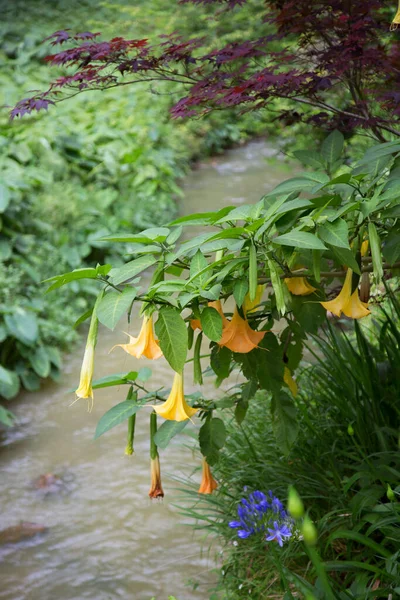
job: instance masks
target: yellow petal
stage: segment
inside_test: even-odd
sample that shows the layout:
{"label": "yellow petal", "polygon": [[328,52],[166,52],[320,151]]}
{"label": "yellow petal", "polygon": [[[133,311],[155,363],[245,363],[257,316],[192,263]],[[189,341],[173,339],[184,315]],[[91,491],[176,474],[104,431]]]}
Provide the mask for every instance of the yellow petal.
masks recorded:
{"label": "yellow petal", "polygon": [[75,393],[76,393],[77,398],[93,398],[92,382],[94,367],[94,347],[91,345],[87,345],[85,349],[80,375],[80,379],[79,386]]}
{"label": "yellow petal", "polygon": [[308,295],[312,293],[317,289],[310,285],[305,277],[292,277],[290,278],[285,278],[284,280],[290,292],[294,295]]}
{"label": "yellow petal", "polygon": [[330,301],[325,302],[321,302],[321,305],[327,310],[339,317],[343,311],[343,307],[346,305],[349,300],[351,295],[352,275],[353,273],[351,269],[348,269],[344,283],[341,291],[338,296],[334,299]]}
{"label": "yellow petal", "polygon": [[259,285],[257,285],[255,298],[252,302],[250,299],[249,294],[246,294],[243,305],[243,311],[245,315],[248,313],[253,311],[261,302],[262,297],[265,287],[264,283]]}
{"label": "yellow petal", "polygon": [[349,300],[346,305],[342,308],[344,314],[348,317],[355,319],[359,319],[364,317],[370,314],[370,312],[368,308],[368,304],[361,301],[359,297],[358,289],[356,289],[351,296]]}
{"label": "yellow petal", "polygon": [[288,367],[284,366],[284,375],[283,379],[285,383],[289,388],[293,396],[296,397],[298,392],[298,387],[296,381],[294,380]]}
{"label": "yellow petal", "polygon": [[120,347],[129,354],[139,359],[143,356],[149,359],[156,360],[162,356],[162,352],[158,342],[154,337],[152,317],[144,317],[141,329],[138,337],[136,338],[128,334],[129,338],[129,344],[118,344],[111,349],[111,351],[116,347]]}
{"label": "yellow petal", "polygon": [[157,414],[167,420],[183,421],[192,417],[198,411],[187,404],[184,397],[183,382],[183,374],[175,373],[173,384],[170,394],[167,400],[161,405],[153,407]]}

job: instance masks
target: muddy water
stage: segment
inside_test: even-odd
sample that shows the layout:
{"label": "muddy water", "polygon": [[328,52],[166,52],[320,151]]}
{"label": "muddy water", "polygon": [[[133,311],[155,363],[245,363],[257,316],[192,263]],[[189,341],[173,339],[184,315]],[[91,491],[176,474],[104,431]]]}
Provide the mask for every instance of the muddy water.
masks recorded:
{"label": "muddy water", "polygon": [[[96,391],[94,409],[88,414],[84,400],[70,407],[73,396],[70,391],[78,382],[84,343],[70,356],[66,357],[64,373],[59,384],[48,383],[40,392],[25,394],[12,406],[22,424],[1,438],[0,465],[0,530],[26,520],[46,524],[48,531],[24,542],[0,546],[0,599],[5,600],[113,600],[118,598],[140,600],[166,600],[169,593],[179,600],[206,599],[214,578],[215,552],[200,557],[200,538],[193,533],[173,506],[178,497],[175,477],[191,475],[198,482],[201,474],[193,471],[200,460],[177,440],[161,455],[163,480],[166,496],[162,503],[149,501],[148,410],[139,413],[134,457],[124,457],[126,424],[121,424],[94,442],[93,435],[97,421],[112,405],[124,399],[124,389],[114,388]],[[225,205],[254,201],[286,176],[287,171],[280,161],[268,163],[265,159],[275,153],[275,149],[258,140],[199,167],[188,178],[180,213],[215,210]],[[137,361],[119,349],[109,354],[111,346],[125,339],[122,325],[113,333],[102,328],[99,335],[95,377],[132,370],[144,365],[153,367],[152,389],[171,386],[171,370],[163,359],[157,362]],[[32,487],[31,481],[45,473],[58,473],[66,479],[65,488],[47,496]],[[186,374],[186,391],[194,391],[189,370]],[[128,329],[134,334],[138,329],[138,322],[135,318]],[[210,383],[205,394],[211,398],[215,391]],[[187,583],[191,580],[198,583],[197,590]]]}

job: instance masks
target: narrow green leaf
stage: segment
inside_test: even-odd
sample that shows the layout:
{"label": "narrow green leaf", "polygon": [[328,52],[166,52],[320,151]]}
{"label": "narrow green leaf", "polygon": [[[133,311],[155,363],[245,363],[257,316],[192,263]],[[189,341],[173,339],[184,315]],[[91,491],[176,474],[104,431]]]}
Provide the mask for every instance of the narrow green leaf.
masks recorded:
{"label": "narrow green leaf", "polygon": [[133,287],[126,287],[122,293],[114,292],[110,292],[104,295],[97,308],[97,316],[100,322],[111,330],[113,330],[124,313],[127,313],[135,298],[137,293],[137,289]]}
{"label": "narrow green leaf", "polygon": [[177,309],[170,307],[164,307],[160,309],[158,319],[155,325],[155,329],[161,348],[166,359],[174,371],[181,373],[183,369],[186,360],[188,343],[188,335],[185,323]]}
{"label": "narrow green leaf", "polygon": [[313,272],[315,280],[319,283],[321,279],[320,276],[321,257],[321,253],[322,254],[320,250],[314,250],[312,251],[313,263]]}
{"label": "narrow green leaf", "polygon": [[144,403],[137,403],[132,400],[126,400],[113,407],[102,416],[97,425],[94,437],[96,439],[112,428],[123,422],[136,413],[144,406]]}
{"label": "narrow green leaf", "polygon": [[251,243],[249,250],[249,269],[248,273],[249,281],[249,296],[251,301],[255,301],[254,300],[256,296],[258,279],[257,274],[258,267],[257,264],[257,256],[256,249],[254,243]]}
{"label": "narrow green leaf", "polygon": [[194,350],[193,359],[193,366],[194,384],[203,385],[203,380],[202,371],[200,357],[201,351],[201,347],[203,334],[200,332],[197,337]]}
{"label": "narrow green leaf", "polygon": [[244,279],[238,279],[235,283],[233,289],[233,295],[236,303],[239,308],[243,305],[244,299],[248,291],[249,287],[248,279],[242,278]]}
{"label": "narrow green leaf", "polygon": [[377,285],[382,281],[383,273],[383,269],[381,247],[381,243],[374,223],[370,222],[368,225],[368,232],[372,258],[374,278]]}
{"label": "narrow green leaf", "polygon": [[99,379],[93,381],[92,385],[93,389],[98,389],[115,386],[123,385],[128,383],[137,379],[139,373],[132,371],[128,373],[116,374],[109,375]]}
{"label": "narrow green leaf", "polygon": [[273,243],[281,245],[285,245],[305,249],[311,249],[324,250],[327,248],[318,237],[313,234],[296,230],[292,230],[292,231],[286,234],[276,237],[272,239]]}
{"label": "narrow green leaf", "polygon": [[267,262],[272,285],[275,295],[276,301],[276,305],[279,312],[282,316],[285,314],[286,310],[285,300],[284,295],[282,281],[279,275],[277,267],[274,261],[268,258]]}
{"label": "narrow green leaf", "polygon": [[208,464],[213,465],[218,461],[220,449],[224,446],[226,438],[226,431],[225,426],[222,420],[218,418],[207,419],[200,429],[199,434],[199,441],[202,454],[206,457]]}
{"label": "narrow green leaf", "polygon": [[109,275],[112,279],[115,286],[131,279],[136,275],[148,268],[157,262],[158,259],[152,255],[146,255],[129,262],[121,267],[111,269]]}
{"label": "narrow green leaf", "polygon": [[209,339],[216,342],[220,341],[222,334],[223,325],[221,316],[215,308],[211,307],[207,307],[202,310],[200,317],[201,323],[204,333]]}
{"label": "narrow green leaf", "polygon": [[190,278],[194,283],[200,287],[204,285],[207,280],[208,276],[206,272],[200,273],[209,266],[207,260],[199,249],[193,257],[190,263]]}

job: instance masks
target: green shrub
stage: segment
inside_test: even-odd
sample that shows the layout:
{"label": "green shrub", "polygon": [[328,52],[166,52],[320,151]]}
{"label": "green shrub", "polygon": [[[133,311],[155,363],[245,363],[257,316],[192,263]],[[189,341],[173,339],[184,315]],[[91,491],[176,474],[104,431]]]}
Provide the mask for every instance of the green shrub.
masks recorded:
{"label": "green shrub", "polygon": [[[217,533],[223,545],[223,564],[221,572],[221,588],[229,599],[250,598],[299,598],[338,599],[395,598],[400,592],[400,460],[398,448],[400,420],[400,335],[398,327],[400,320],[400,305],[392,293],[390,302],[378,311],[368,330],[362,330],[356,322],[354,336],[328,325],[322,337],[315,337],[310,347],[312,362],[304,367],[300,380],[300,392],[296,400],[299,434],[289,454],[285,455],[275,438],[269,416],[269,398],[262,394],[251,404],[245,420],[240,426],[233,418],[227,425],[229,438],[213,473],[221,485],[216,493],[187,511],[199,520],[198,526]],[[318,552],[300,541],[291,540],[281,549],[265,542],[263,534],[243,540],[237,538],[236,530],[228,528],[228,522],[236,518],[236,510],[245,485],[250,490],[272,491],[283,500],[290,485],[294,485],[318,530]]]}

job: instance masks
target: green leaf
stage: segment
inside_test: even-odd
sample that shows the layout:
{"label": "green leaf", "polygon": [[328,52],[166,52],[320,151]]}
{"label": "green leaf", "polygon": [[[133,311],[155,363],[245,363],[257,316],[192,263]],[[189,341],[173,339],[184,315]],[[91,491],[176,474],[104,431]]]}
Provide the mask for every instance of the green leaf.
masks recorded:
{"label": "green leaf", "polygon": [[122,293],[114,292],[110,292],[105,295],[100,302],[97,308],[97,316],[100,322],[111,330],[113,330],[124,313],[127,313],[135,298],[137,293],[137,289],[133,287],[126,287]]}
{"label": "green leaf", "polygon": [[185,323],[177,309],[170,307],[164,307],[160,309],[158,319],[155,325],[155,329],[160,345],[162,351],[166,359],[174,371],[180,373],[182,372],[186,360],[188,341],[188,335]]}
{"label": "green leaf", "polygon": [[339,131],[335,130],[324,140],[321,146],[321,154],[324,159],[328,165],[332,165],[335,161],[339,159],[342,153],[344,144],[344,137]]}
{"label": "green leaf", "polygon": [[314,249],[323,250],[327,248],[321,241],[318,237],[313,234],[296,230],[292,230],[292,231],[286,234],[276,237],[272,239],[273,243],[306,249]]}
{"label": "green leaf", "polygon": [[20,387],[20,383],[18,375],[13,371],[6,369],[0,365],[0,397],[10,400],[18,394]]}
{"label": "green leaf", "polygon": [[209,266],[207,260],[199,249],[196,253],[191,260],[190,265],[190,278],[194,283],[200,287],[203,287],[208,278],[208,274],[206,272],[198,274]]}
{"label": "green leaf", "polygon": [[383,274],[383,270],[381,248],[381,243],[374,223],[370,222],[368,225],[368,232],[372,258],[373,268],[375,283],[378,284],[382,281]]}
{"label": "green leaf", "polygon": [[12,315],[8,314],[4,315],[5,324],[10,335],[14,337],[23,343],[31,346],[37,339],[38,335],[38,323],[35,315],[26,311],[21,308],[17,308]]}
{"label": "green leaf", "polygon": [[73,326],[73,328],[77,328],[78,327],[89,318],[90,318],[93,312],[93,307],[91,307],[91,308],[84,312],[75,322]]}
{"label": "green leaf", "polygon": [[202,290],[201,292],[201,296],[211,301],[215,301],[219,299],[222,287],[221,284],[217,284],[213,286],[208,290]]}
{"label": "green leaf", "polygon": [[30,371],[25,371],[20,374],[20,375],[24,388],[29,391],[38,391],[40,388],[41,381],[39,376],[35,373],[34,372],[29,370]]}
{"label": "green leaf", "polygon": [[0,184],[0,213],[4,213],[7,208],[9,204],[11,197],[8,189],[4,184]]}
{"label": "green leaf", "polygon": [[241,307],[244,301],[244,299],[248,291],[249,287],[248,281],[247,277],[242,279],[238,279],[235,283],[233,289],[233,295],[236,303],[238,307]]}
{"label": "green leaf", "polygon": [[221,316],[215,308],[211,307],[205,307],[201,313],[200,318],[203,331],[206,336],[211,340],[217,342],[221,339],[222,335],[223,324]]}
{"label": "green leaf", "polygon": [[32,367],[38,376],[45,378],[49,376],[51,367],[50,361],[47,352],[43,346],[37,348],[35,352],[30,356],[29,360]]}
{"label": "green leaf", "polygon": [[109,275],[112,279],[114,285],[118,285],[131,279],[136,275],[148,268],[157,262],[158,259],[152,255],[145,255],[127,263],[121,267],[111,269]]}
{"label": "green leaf", "polygon": [[252,242],[249,249],[249,269],[248,273],[249,291],[249,296],[251,301],[254,301],[256,295],[258,280],[258,268],[256,248]]}
{"label": "green leaf", "polygon": [[293,152],[294,155],[302,164],[318,169],[322,168],[324,166],[322,157],[319,153],[313,150],[301,150]]}
{"label": "green leaf", "polygon": [[16,419],[16,417],[13,413],[2,406],[0,404],[0,423],[4,424],[6,426],[11,427],[13,426]]}
{"label": "green leaf", "polygon": [[213,346],[211,353],[210,363],[211,367],[218,378],[221,381],[229,376],[230,372],[230,367],[232,356],[232,351],[225,347]]}
{"label": "green leaf", "polygon": [[114,242],[144,243],[145,244],[157,242],[160,243],[165,241],[167,237],[170,233],[170,230],[164,227],[157,227],[144,230],[138,234],[133,235],[125,234],[115,234],[108,236],[102,237],[97,241]]}
{"label": "green leaf", "polygon": [[392,266],[400,257],[400,229],[396,228],[391,230],[385,239],[385,244],[384,244],[382,252],[385,259]]}
{"label": "green leaf", "polygon": [[154,441],[158,448],[164,449],[168,446],[171,440],[185,428],[189,421],[187,420],[179,422],[175,421],[164,421],[157,431],[154,437]]}
{"label": "green leaf", "polygon": [[143,382],[145,382],[149,380],[152,375],[152,370],[148,367],[142,367],[137,374],[137,379]]}
{"label": "green leaf", "polygon": [[123,422],[136,413],[146,404],[142,403],[138,403],[132,400],[126,400],[113,407],[102,416],[97,425],[94,437],[96,439],[112,428]]}
{"label": "green leaf", "polygon": [[172,230],[166,239],[166,244],[171,246],[175,244],[175,242],[179,239],[182,234],[183,229],[182,226],[179,226]]}
{"label": "green leaf", "polygon": [[237,404],[235,408],[235,418],[238,424],[240,425],[243,421],[246,415],[249,406],[249,402],[246,400],[240,399]]}
{"label": "green leaf", "polygon": [[315,186],[316,182],[310,179],[303,177],[296,177],[287,180],[281,183],[266,195],[268,196],[276,196],[280,195],[289,194],[295,192],[302,193],[300,192],[311,191]]}
{"label": "green leaf", "polygon": [[136,380],[139,375],[136,371],[132,371],[127,373],[109,375],[99,379],[93,381],[92,386],[93,389],[98,389],[115,386],[123,385]]}
{"label": "green leaf", "polygon": [[[203,377],[200,357],[201,355],[201,349],[203,334],[203,332],[199,332],[196,341],[193,356],[193,380],[194,384],[203,385]],[[189,336],[192,336],[194,332],[190,326],[188,329]]]}
{"label": "green leaf", "polygon": [[4,261],[9,259],[11,257],[12,253],[12,247],[11,242],[10,242],[6,240],[0,240],[0,261]]}
{"label": "green leaf", "polygon": [[326,222],[325,224],[318,227],[318,233],[322,240],[328,244],[332,246],[338,247],[345,248],[350,250],[348,239],[348,235],[349,235],[347,222],[342,219],[338,218],[332,222]]}
{"label": "green leaf", "polygon": [[222,420],[218,418],[207,419],[200,429],[199,434],[199,441],[202,454],[206,457],[207,461],[211,466],[218,461],[220,449],[224,446],[226,438],[226,431],[225,426]]}
{"label": "green leaf", "polygon": [[51,286],[45,291],[48,293],[65,285],[73,281],[76,281],[82,279],[93,279],[97,278],[98,274],[98,270],[94,268],[83,268],[81,269],[77,269],[71,272],[60,275],[44,280],[44,283],[53,282]]}
{"label": "green leaf", "polygon": [[292,398],[285,392],[281,390],[278,394],[273,395],[271,406],[273,421],[273,429],[278,444],[283,453],[287,455],[289,453],[290,449],[297,437],[299,428],[297,420],[297,412]]}
{"label": "green leaf", "polygon": [[332,251],[336,258],[340,263],[342,265],[350,267],[354,272],[360,275],[361,274],[359,266],[352,251],[347,249],[336,247],[332,247]]}

